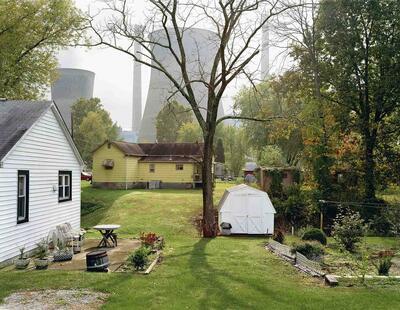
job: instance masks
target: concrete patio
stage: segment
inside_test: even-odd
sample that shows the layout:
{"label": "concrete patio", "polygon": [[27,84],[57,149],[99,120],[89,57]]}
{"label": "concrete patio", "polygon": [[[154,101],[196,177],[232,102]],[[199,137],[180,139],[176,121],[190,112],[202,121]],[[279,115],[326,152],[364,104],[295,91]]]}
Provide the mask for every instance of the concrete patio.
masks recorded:
{"label": "concrete patio", "polygon": [[72,260],[63,262],[52,262],[49,266],[48,270],[65,270],[72,271],[70,270],[82,271],[86,271],[86,254],[92,251],[99,250],[99,249],[106,250],[109,258],[110,263],[109,270],[111,272],[117,271],[126,261],[128,257],[134,250],[138,248],[141,244],[139,240],[129,239],[118,239],[118,246],[114,248],[96,248],[100,241],[99,239],[86,239],[83,247],[81,252],[74,255]]}

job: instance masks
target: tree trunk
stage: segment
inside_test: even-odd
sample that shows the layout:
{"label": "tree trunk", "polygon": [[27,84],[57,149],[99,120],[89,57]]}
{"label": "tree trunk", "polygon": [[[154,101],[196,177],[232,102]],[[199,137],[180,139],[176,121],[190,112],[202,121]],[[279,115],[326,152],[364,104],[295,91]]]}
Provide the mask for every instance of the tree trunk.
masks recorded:
{"label": "tree trunk", "polygon": [[364,162],[364,187],[365,185],[364,191],[365,201],[373,201],[376,199],[375,192],[375,165],[374,158],[375,138],[366,127],[364,130],[364,157],[365,155]]}
{"label": "tree trunk", "polygon": [[204,142],[204,150],[202,171],[203,193],[203,236],[207,238],[215,237],[217,233],[217,227],[215,221],[215,212],[213,202],[213,181],[212,168],[213,146],[213,134],[208,133],[205,137]]}

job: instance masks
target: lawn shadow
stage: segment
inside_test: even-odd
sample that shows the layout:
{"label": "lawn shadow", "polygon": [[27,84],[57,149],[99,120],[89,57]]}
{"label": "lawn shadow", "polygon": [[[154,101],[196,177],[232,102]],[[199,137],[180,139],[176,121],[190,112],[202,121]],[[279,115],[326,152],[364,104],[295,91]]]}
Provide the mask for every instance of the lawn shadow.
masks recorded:
{"label": "lawn shadow", "polygon": [[[206,288],[205,295],[199,300],[199,307],[202,309],[208,309],[223,306],[229,308],[232,306],[242,308],[247,308],[250,306],[245,299],[237,297],[241,294],[234,294],[233,289],[228,287],[231,285],[237,284],[241,286],[246,285],[250,290],[254,290],[264,295],[278,303],[284,302],[275,293],[273,290],[271,290],[260,282],[260,285],[248,282],[240,275],[238,276],[234,274],[234,271],[231,272],[215,268],[208,262],[206,250],[207,245],[214,239],[202,238],[193,246],[193,249],[190,254],[189,262],[191,271],[196,280],[199,281],[202,287]],[[220,301],[224,300],[225,301],[224,305],[216,305],[212,303],[216,300],[216,296]],[[227,253],[227,259],[229,259],[229,253]],[[229,304],[225,304],[228,300]],[[253,271],[249,270],[250,274]]]}

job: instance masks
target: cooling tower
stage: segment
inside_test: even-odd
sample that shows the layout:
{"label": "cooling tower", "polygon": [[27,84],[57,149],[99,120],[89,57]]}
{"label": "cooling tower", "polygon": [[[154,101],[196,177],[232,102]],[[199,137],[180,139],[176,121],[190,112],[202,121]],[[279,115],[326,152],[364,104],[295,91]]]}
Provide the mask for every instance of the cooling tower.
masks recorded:
{"label": "cooling tower", "polygon": [[[152,68],[146,104],[139,133],[139,142],[155,142],[156,136],[155,120],[160,110],[167,104],[167,100],[175,100],[181,104],[188,105],[187,101],[180,95],[167,77],[161,72],[156,69]],[[191,28],[193,29],[185,29],[183,37],[183,43],[186,55],[188,71],[190,80],[203,79],[208,79],[210,75],[213,59],[217,51],[219,42],[217,34],[207,30]],[[155,59],[159,60],[170,74],[183,85],[180,68],[172,54],[168,49],[164,48],[157,44],[154,44],[153,49]],[[200,106],[203,107],[202,112],[203,116],[206,116],[207,92],[208,90],[204,84],[198,82],[191,84],[196,98]],[[157,30],[151,34],[151,40],[163,44],[167,44],[166,34],[164,30]],[[173,50],[179,54],[176,38],[171,29],[170,34]],[[218,112],[218,114],[223,115],[222,103]]]}
{"label": "cooling tower", "polygon": [[267,24],[266,22],[262,28],[261,57],[261,75],[260,77],[262,81],[267,79],[269,75],[269,68],[270,70],[269,63],[269,29],[268,22]]}
{"label": "cooling tower", "polygon": [[[132,114],[132,132],[137,134],[140,129],[140,125],[142,114],[142,92],[141,87],[142,89],[141,74],[141,63],[137,61],[134,61],[133,84],[133,91]],[[134,48],[134,52],[137,58],[141,59],[141,46],[135,41]]]}
{"label": "cooling tower", "polygon": [[52,99],[57,105],[69,130],[71,131],[71,106],[80,98],[89,99],[93,97],[93,92],[95,73],[90,71],[80,69],[60,68],[58,70],[59,78],[51,85],[51,95]]}

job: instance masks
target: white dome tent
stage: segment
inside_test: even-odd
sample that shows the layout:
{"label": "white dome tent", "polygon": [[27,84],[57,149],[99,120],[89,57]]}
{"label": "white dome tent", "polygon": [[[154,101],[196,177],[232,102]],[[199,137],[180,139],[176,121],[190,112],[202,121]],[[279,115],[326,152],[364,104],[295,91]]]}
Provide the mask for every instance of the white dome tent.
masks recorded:
{"label": "white dome tent", "polygon": [[219,223],[231,223],[231,234],[273,234],[274,230],[274,215],[276,212],[267,193],[244,184],[242,184],[226,189],[224,194],[219,204]]}

